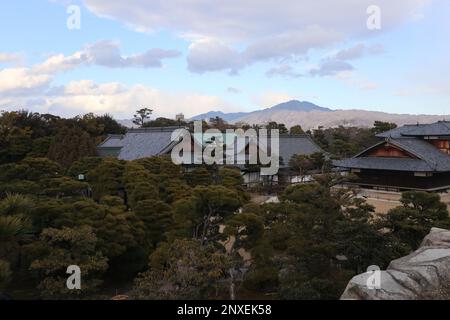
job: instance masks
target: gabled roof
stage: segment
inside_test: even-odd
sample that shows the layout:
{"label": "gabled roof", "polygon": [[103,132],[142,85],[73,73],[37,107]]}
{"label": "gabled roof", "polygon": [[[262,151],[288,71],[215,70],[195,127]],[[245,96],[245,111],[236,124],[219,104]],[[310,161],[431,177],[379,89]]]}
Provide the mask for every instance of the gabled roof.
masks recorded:
{"label": "gabled roof", "polygon": [[378,134],[377,137],[386,138],[399,138],[403,136],[412,137],[437,136],[450,136],[450,121],[440,121],[430,124],[424,124],[406,125]]}
{"label": "gabled roof", "polygon": [[170,139],[173,131],[180,128],[178,127],[156,127],[154,128],[129,129],[125,135],[120,137],[118,136],[111,136],[98,146],[98,148],[121,148],[117,158],[124,160],[133,160],[141,158],[162,155],[170,151],[171,149],[177,142]]}
{"label": "gabled roof", "polygon": [[[410,171],[433,172],[445,172],[450,171],[450,156],[442,152],[426,141],[415,138],[401,138],[393,139],[389,138],[381,142],[358,154],[353,158],[336,161],[333,164],[339,167],[367,169],[374,169],[398,171]],[[417,159],[399,158],[375,157],[368,157],[364,156],[368,151],[386,143],[389,143],[413,155]]]}
{"label": "gabled roof", "polygon": [[307,135],[280,135],[280,143],[279,147],[280,155],[284,162],[284,166],[288,165],[290,159],[295,155],[310,155],[317,152],[326,153]]}

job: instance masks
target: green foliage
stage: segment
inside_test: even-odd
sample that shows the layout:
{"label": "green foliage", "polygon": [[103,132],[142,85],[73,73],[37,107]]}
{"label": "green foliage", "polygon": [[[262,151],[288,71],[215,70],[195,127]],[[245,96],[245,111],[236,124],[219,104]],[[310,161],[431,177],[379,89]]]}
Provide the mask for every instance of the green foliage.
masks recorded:
{"label": "green foliage", "polygon": [[291,127],[289,133],[292,135],[298,135],[303,134],[305,133],[301,126],[300,125],[296,125]]}
{"label": "green foliage", "polygon": [[0,201],[0,215],[14,215],[25,214],[29,213],[34,206],[33,201],[27,196],[19,194],[6,194],[6,197]]}
{"label": "green foliage", "polygon": [[194,189],[190,198],[180,200],[174,203],[174,210],[175,230],[181,234],[185,235],[189,235],[196,239],[200,239],[202,242],[209,241],[209,242],[218,240],[221,237],[219,233],[219,226],[222,221],[234,213],[242,203],[236,190],[217,185],[206,187],[199,186]]}
{"label": "green foliage", "polygon": [[133,210],[139,202],[139,201],[153,199],[158,199],[159,194],[158,181],[158,177],[154,174],[150,173],[144,166],[134,160],[133,162],[126,163],[123,177],[123,181],[125,186],[125,190],[127,194],[127,203]]}
{"label": "green foliage", "polygon": [[96,152],[94,143],[88,133],[79,128],[64,128],[57,134],[50,145],[48,153],[48,158],[57,162],[64,168],[69,168],[74,162],[84,158],[82,157],[94,156]]}
{"label": "green foliage", "polygon": [[89,113],[82,116],[78,116],[73,119],[72,124],[79,127],[88,133],[92,137],[103,137],[109,134],[125,134],[126,128],[121,125],[116,121],[115,121],[111,115],[107,114],[97,116],[92,113]]}
{"label": "green foliage", "polygon": [[1,112],[0,117],[0,164],[17,162],[27,157],[37,158],[48,156],[60,163],[66,168],[72,162],[87,154],[91,155],[95,153],[94,144],[100,141],[106,134],[124,133],[124,128],[115,121],[111,116],[107,115],[97,116],[90,114],[69,119],[63,119],[59,117],[48,114],[31,113],[25,110],[19,110],[21,111]]}
{"label": "green foliage", "polygon": [[219,179],[219,184],[232,189],[236,190],[239,194],[242,203],[248,202],[249,197],[246,191],[243,186],[244,180],[239,169],[232,167],[220,167],[218,173]]}
{"label": "green foliage", "polygon": [[340,126],[336,128],[330,128],[324,129],[320,127],[313,130],[312,135],[313,140],[324,150],[339,158],[345,158],[350,157],[366,149],[376,143],[378,140],[372,130],[368,128],[349,127]]}
{"label": "green foliage", "polygon": [[165,233],[169,231],[169,227],[173,224],[171,207],[164,202],[157,200],[145,200],[139,201],[136,205],[134,210],[136,214],[144,224],[146,239],[151,247],[156,247],[157,244],[165,239]]}
{"label": "green foliage", "polygon": [[[108,267],[107,260],[98,249],[97,244],[97,238],[90,227],[85,226],[77,228],[46,229],[42,232],[40,237],[45,253],[43,256],[33,261],[30,268],[36,275],[39,280],[39,289],[43,298],[48,299],[66,299],[85,298],[90,297],[101,283],[101,275]],[[69,290],[66,286],[66,281],[67,277],[66,270],[69,265],[76,265],[80,267],[81,271],[81,290]]]}
{"label": "green foliage", "polygon": [[34,200],[34,204],[32,210],[25,215],[31,222],[36,233],[38,234],[44,229],[49,227],[54,228],[58,226],[63,225],[69,221],[66,215],[67,212],[70,212],[70,208],[71,204],[67,203],[62,199],[60,199],[49,197],[39,197]]}
{"label": "green foliage", "polygon": [[268,130],[277,129],[279,130],[279,134],[284,134],[288,133],[288,129],[286,128],[285,124],[281,123],[278,123],[274,121],[270,121],[266,126],[267,131]]}
{"label": "green foliage", "polygon": [[132,294],[133,298],[138,299],[187,299],[185,300],[211,298],[217,290],[221,287],[221,280],[225,279],[228,268],[228,260],[226,255],[216,250],[213,245],[202,245],[199,241],[193,240],[175,240],[174,242],[160,246],[150,257],[150,270],[142,274],[136,279]]}
{"label": "green foliage", "polygon": [[152,114],[153,110],[148,108],[142,108],[138,110],[137,110],[134,116],[133,123],[141,127],[143,127],[147,119],[149,119],[151,114]]}
{"label": "green foliage", "polygon": [[106,158],[96,167],[88,172],[89,182],[92,188],[93,195],[93,199],[98,200],[105,195],[123,196],[123,182],[124,162],[113,158]]}
{"label": "green foliage", "polygon": [[263,236],[264,232],[264,228],[263,219],[257,215],[250,213],[243,213],[234,215],[226,221],[225,226],[223,233],[228,236],[234,238],[234,246],[238,248],[243,248],[249,250],[253,248],[258,245]]}
{"label": "green foliage", "polygon": [[53,142],[54,138],[54,137],[49,136],[45,136],[45,137],[38,138],[33,140],[32,145],[31,151],[27,154],[27,156],[32,157],[46,157]]}
{"label": "green foliage", "polygon": [[198,186],[206,186],[212,184],[212,176],[211,172],[209,172],[205,166],[198,166],[191,169],[190,169],[186,172],[185,177],[188,184],[188,185],[193,187]]}
{"label": "green foliage", "polygon": [[422,192],[411,192],[404,192],[401,199],[402,205],[390,210],[387,215],[385,226],[391,230],[393,235],[403,243],[407,245],[413,250],[419,246],[424,236],[429,233],[432,227],[450,228],[450,219],[446,204],[442,203],[438,194]]}
{"label": "green foliage", "polygon": [[111,207],[98,204],[89,199],[77,201],[66,209],[71,210],[66,212],[64,222],[56,227],[68,226],[75,227],[80,227],[86,225],[90,226],[97,237],[97,247],[109,258],[118,256],[125,252],[127,248],[137,245],[137,240],[133,234],[133,228],[131,224],[132,217],[132,213],[125,212],[122,207]]}
{"label": "green foliage", "polygon": [[20,215],[8,216],[0,215],[0,260],[4,260],[9,262],[12,267],[16,267],[19,261],[21,253],[21,246],[30,240],[31,240],[31,226],[28,220],[24,217]]}
{"label": "green foliage", "polygon": [[378,134],[381,133],[397,128],[397,124],[393,123],[379,121],[375,121],[374,124],[373,128],[371,129],[374,134]]}
{"label": "green foliage", "polygon": [[78,175],[83,174],[88,181],[89,177],[87,176],[88,172],[96,168],[102,162],[102,158],[98,157],[86,157],[74,162],[70,167],[67,173],[74,178],[78,179]]}
{"label": "green foliage", "polygon": [[[381,226],[372,222],[374,208],[361,199],[354,197],[352,192],[344,189],[331,189],[335,179],[331,176],[322,179],[320,183],[289,186],[280,197],[281,203],[264,205],[264,210],[257,213],[264,217],[266,230],[263,243],[270,244],[275,251],[273,258],[265,261],[264,257],[270,257],[269,248],[259,264],[263,270],[265,265],[279,266],[278,289],[279,297],[285,299],[337,299],[352,275],[365,271],[369,265],[376,264],[383,268],[392,260],[406,253],[406,248],[393,237],[380,232]],[[256,275],[262,277],[256,266],[250,277]],[[250,285],[254,286],[258,284],[250,281]],[[343,260],[337,259],[344,256]]]}
{"label": "green foliage", "polygon": [[[375,216],[374,209],[350,190],[333,187],[348,178],[329,173],[330,161],[323,153],[294,157],[291,164],[300,175],[319,172],[314,183],[289,186],[279,195],[280,203],[261,204],[247,203],[249,196],[242,186],[242,178],[239,169],[223,166],[196,166],[188,169],[173,164],[169,156],[147,158],[131,161],[95,157],[93,146],[110,133],[124,133],[124,128],[108,115],[100,116],[89,114],[69,119],[20,111],[0,114],[0,288],[14,276],[14,286],[30,286],[30,274],[37,278],[42,298],[95,298],[102,280],[108,280],[108,285],[121,286],[122,281],[128,284],[139,272],[143,272],[135,281],[132,296],[141,299],[202,299],[226,296],[226,291],[239,295],[241,285],[253,295],[267,294],[284,299],[337,299],[352,275],[365,271],[368,265],[376,264],[383,268],[392,260],[406,254],[416,247],[432,227],[450,228],[447,209],[436,194],[410,192],[402,194],[402,206],[392,210],[385,216]],[[345,127],[312,130],[312,137],[322,148],[338,157],[351,156],[376,142],[375,134],[393,128],[393,124],[375,122],[373,129]],[[82,291],[68,291],[65,286],[66,269],[69,264],[80,265],[82,272]],[[175,124],[166,118],[146,122],[145,112],[141,122],[146,126]],[[211,125],[218,128],[233,127],[220,119],[214,119]],[[288,133],[284,125],[272,122],[267,126]],[[304,133],[299,125],[291,128],[292,135]],[[78,174],[85,174],[85,180],[78,181]]]}
{"label": "green foliage", "polygon": [[143,127],[162,127],[177,126],[186,125],[188,124],[184,121],[175,120],[161,117],[159,117],[154,120],[148,121],[143,124]]}
{"label": "green foliage", "polygon": [[53,197],[73,197],[77,196],[81,197],[87,194],[88,184],[84,182],[81,182],[69,177],[63,176],[64,177],[53,178],[48,180],[42,194]]}
{"label": "green foliage", "polygon": [[29,239],[30,233],[30,225],[26,218],[19,216],[0,216],[0,242],[4,245],[9,242],[21,242],[25,241]]}

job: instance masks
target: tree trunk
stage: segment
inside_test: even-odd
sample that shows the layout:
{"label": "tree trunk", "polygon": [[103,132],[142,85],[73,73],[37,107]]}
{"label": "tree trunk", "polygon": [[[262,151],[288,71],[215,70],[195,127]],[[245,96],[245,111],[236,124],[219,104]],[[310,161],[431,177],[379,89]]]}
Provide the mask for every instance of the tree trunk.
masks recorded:
{"label": "tree trunk", "polygon": [[235,285],[234,272],[233,268],[231,268],[229,269],[230,277],[230,285],[229,289],[230,293],[230,300],[235,300]]}

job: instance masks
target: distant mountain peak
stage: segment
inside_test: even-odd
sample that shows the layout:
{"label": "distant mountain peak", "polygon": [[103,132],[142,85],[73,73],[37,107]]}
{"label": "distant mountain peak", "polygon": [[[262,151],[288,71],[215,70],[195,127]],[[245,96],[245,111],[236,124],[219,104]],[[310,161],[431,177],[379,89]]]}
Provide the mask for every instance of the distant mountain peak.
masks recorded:
{"label": "distant mountain peak", "polygon": [[313,103],[306,101],[292,100],[287,102],[281,103],[270,108],[268,109],[271,110],[283,110],[302,111],[306,112],[315,111],[321,111],[328,112],[333,110],[327,108],[321,107]]}
{"label": "distant mountain peak", "polygon": [[278,104],[269,108],[254,111],[250,112],[244,112],[226,113],[219,111],[212,111],[195,116],[189,119],[192,120],[202,120],[207,119],[214,118],[218,116],[226,121],[231,122],[235,121],[240,118],[257,113],[270,111],[268,112],[283,110],[302,112],[319,111],[325,112],[329,112],[334,111],[327,108],[321,107],[313,103],[306,101],[292,100],[282,103]]}

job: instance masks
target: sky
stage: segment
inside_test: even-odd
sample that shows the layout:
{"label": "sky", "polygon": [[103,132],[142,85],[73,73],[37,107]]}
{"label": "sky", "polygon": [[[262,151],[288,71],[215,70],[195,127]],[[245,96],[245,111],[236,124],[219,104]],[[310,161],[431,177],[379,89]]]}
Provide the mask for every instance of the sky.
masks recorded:
{"label": "sky", "polygon": [[92,112],[99,114],[109,113],[119,119],[130,119],[137,108],[148,107],[154,110],[154,116],[172,117],[181,112],[187,117],[213,110],[226,112],[253,111],[293,99],[306,100],[331,109],[360,109],[397,113],[450,115],[450,0],[322,0],[133,0],[121,1],[99,0],[16,0],[0,2],[0,110],[26,109],[37,112],[71,116]]}

